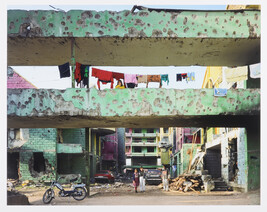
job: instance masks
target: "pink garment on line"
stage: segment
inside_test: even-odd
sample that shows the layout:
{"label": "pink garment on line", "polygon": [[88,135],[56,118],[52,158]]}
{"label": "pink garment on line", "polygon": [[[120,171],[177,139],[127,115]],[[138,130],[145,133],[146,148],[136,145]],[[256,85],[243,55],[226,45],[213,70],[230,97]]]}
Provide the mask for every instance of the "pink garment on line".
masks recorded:
{"label": "pink garment on line", "polygon": [[137,75],[135,74],[124,74],[124,82],[127,83],[131,83],[138,84],[137,81],[137,77],[136,79]]}

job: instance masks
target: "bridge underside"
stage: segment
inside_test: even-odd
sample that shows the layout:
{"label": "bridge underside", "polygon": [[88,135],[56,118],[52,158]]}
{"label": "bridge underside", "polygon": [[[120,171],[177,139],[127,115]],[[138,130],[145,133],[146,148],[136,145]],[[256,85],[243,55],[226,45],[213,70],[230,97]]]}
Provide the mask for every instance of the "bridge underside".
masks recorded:
{"label": "bridge underside", "polygon": [[103,128],[113,127],[118,128],[118,127],[131,128],[142,128],[173,127],[236,127],[259,128],[260,124],[260,114],[256,115],[230,115],[198,116],[173,116],[155,117],[151,116],[133,117],[95,117],[73,116],[66,116],[62,115],[53,117],[18,117],[8,116],[8,128],[88,128],[94,128],[98,127]]}
{"label": "bridge underside", "polygon": [[[260,39],[230,38],[222,38],[218,39],[214,38],[75,38],[76,47],[75,56],[76,61],[86,64],[97,66],[166,66],[170,65],[177,66],[188,66],[195,65],[204,66],[208,65],[213,66],[242,66],[260,62]],[[8,38],[8,65],[21,66],[56,66],[64,63],[70,61],[71,53],[71,38]]]}
{"label": "bridge underside", "polygon": [[129,127],[133,128],[140,127],[162,127],[166,126],[203,127],[207,126],[228,127],[243,127],[256,124],[259,120],[260,112],[260,89],[229,89],[226,97],[218,97],[213,95],[213,89],[187,89],[183,90],[173,89],[158,89],[149,88],[145,89],[116,89],[99,91],[95,89],[75,89],[57,90],[53,89],[49,90],[41,89],[8,89],[8,127],[15,128],[40,128],[53,127],[57,128],[88,127]]}
{"label": "bridge underside", "polygon": [[73,10],[66,12],[10,10],[8,14],[8,66],[55,66],[71,61],[71,55],[72,49],[76,61],[85,64],[97,66],[189,66],[193,65],[208,66],[241,66],[260,62],[260,11],[256,10],[224,11],[175,11],[171,12],[142,10],[138,12],[124,11],[119,12],[107,11],[100,12],[92,11]]}

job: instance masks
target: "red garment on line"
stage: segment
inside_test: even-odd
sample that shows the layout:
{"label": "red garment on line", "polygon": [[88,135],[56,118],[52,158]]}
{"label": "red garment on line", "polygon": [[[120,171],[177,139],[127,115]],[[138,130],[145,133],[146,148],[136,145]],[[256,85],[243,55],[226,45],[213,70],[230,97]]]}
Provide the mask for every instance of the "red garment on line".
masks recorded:
{"label": "red garment on line", "polygon": [[78,86],[78,83],[82,82],[81,81],[81,72],[80,67],[81,69],[81,64],[77,62],[76,61],[76,65],[74,75],[75,79],[77,83]]}
{"label": "red garment on line", "polygon": [[113,78],[115,78],[117,80],[123,79],[124,81],[124,73],[121,73],[113,72]]}
{"label": "red garment on line", "polygon": [[97,82],[99,90],[100,90],[100,81],[106,81],[101,83],[106,84],[108,83],[106,82],[111,82],[111,87],[109,88],[113,88],[113,82],[114,84],[113,76],[113,72],[111,72],[95,68],[92,68],[92,76],[96,77],[97,79],[98,77],[98,82]]}

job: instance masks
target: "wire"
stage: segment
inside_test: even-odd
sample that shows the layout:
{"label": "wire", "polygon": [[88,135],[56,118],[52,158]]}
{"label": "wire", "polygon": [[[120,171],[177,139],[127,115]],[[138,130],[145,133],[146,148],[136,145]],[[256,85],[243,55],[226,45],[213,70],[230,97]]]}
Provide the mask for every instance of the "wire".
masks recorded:
{"label": "wire", "polygon": [[59,8],[55,8],[54,6],[50,5],[49,4],[50,7],[56,10],[60,11],[65,12],[65,11]]}

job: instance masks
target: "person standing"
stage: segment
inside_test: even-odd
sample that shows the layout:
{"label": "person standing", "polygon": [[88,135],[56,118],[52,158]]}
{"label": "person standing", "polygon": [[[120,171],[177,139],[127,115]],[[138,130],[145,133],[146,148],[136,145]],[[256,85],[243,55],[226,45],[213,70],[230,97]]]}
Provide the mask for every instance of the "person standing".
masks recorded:
{"label": "person standing", "polygon": [[145,173],[142,166],[141,168],[140,166],[139,178],[140,186],[140,190],[141,192],[145,192]]}
{"label": "person standing", "polygon": [[138,169],[135,169],[133,175],[133,183],[135,190],[136,194],[137,192],[137,188],[139,185],[139,174],[137,170]]}
{"label": "person standing", "polygon": [[162,177],[163,189],[166,191],[168,191],[169,187],[169,170],[164,166],[166,165],[163,166]]}

